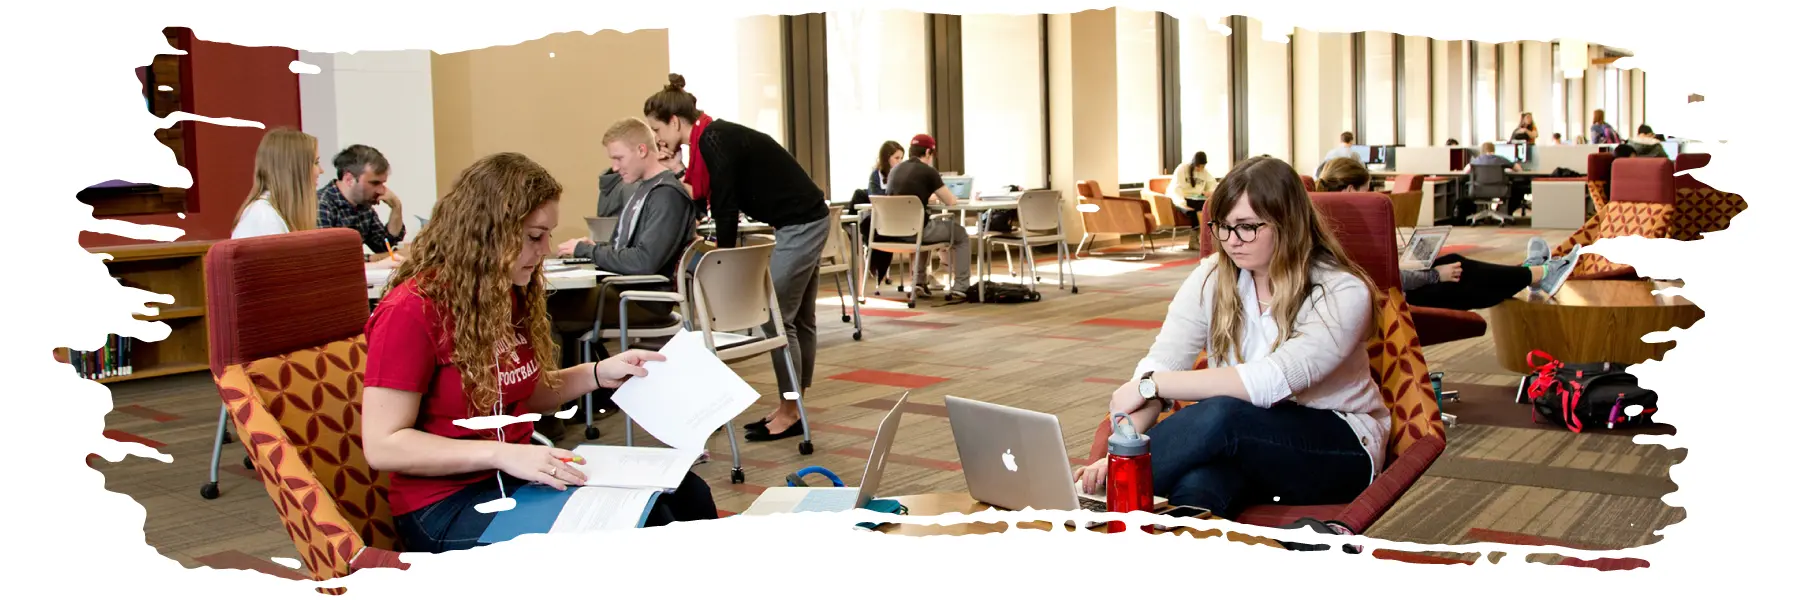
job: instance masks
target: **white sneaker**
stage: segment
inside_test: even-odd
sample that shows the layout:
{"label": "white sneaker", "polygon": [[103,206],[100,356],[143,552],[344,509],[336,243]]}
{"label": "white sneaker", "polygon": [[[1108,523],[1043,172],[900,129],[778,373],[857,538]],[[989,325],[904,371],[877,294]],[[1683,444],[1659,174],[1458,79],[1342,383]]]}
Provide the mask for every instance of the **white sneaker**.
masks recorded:
{"label": "white sneaker", "polygon": [[1540,237],[1533,236],[1528,242],[1527,256],[1524,266],[1538,266],[1546,264],[1550,259],[1551,250],[1546,241]]}
{"label": "white sneaker", "polygon": [[1544,274],[1539,283],[1539,290],[1550,296],[1554,296],[1566,281],[1572,272],[1581,251],[1581,246],[1577,245],[1573,251],[1563,257],[1549,260],[1544,266]]}

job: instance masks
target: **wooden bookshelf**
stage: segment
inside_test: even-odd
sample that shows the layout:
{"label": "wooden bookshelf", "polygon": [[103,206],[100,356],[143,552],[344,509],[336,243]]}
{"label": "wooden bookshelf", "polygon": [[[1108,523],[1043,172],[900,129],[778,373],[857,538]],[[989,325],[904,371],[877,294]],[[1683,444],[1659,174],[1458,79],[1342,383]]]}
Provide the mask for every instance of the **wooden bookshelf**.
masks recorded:
{"label": "wooden bookshelf", "polygon": [[[149,305],[159,310],[157,315],[136,315],[141,320],[162,322],[172,329],[166,339],[157,342],[131,341],[129,364],[132,370],[130,375],[99,379],[103,384],[209,370],[208,335],[205,300],[204,258],[214,241],[181,242],[141,244],[94,248],[91,252],[112,256],[106,262],[110,275],[120,278],[122,285],[173,296],[173,303]],[[66,352],[59,350],[59,358],[66,360]]]}
{"label": "wooden bookshelf", "polygon": [[[177,111],[194,112],[191,85],[190,49],[192,40],[191,31],[185,28],[170,27],[163,32],[170,46],[185,53],[177,55],[156,55],[148,65],[138,71],[148,112],[162,119]],[[194,212],[189,189],[146,185],[119,188],[98,187],[85,189],[77,194],[77,199],[92,206],[96,217],[107,217]],[[178,165],[191,170],[196,156],[193,142],[195,125],[193,121],[183,121],[171,128],[155,131],[155,138],[169,148]]]}

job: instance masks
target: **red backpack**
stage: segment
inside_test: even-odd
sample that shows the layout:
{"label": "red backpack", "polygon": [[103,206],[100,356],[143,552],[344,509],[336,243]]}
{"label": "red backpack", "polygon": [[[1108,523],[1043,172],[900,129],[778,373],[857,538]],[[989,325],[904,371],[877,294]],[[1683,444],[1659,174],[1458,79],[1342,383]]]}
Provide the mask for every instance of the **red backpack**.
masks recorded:
{"label": "red backpack", "polygon": [[1532,351],[1527,359],[1534,372],[1524,377],[1517,402],[1534,404],[1533,422],[1563,425],[1578,434],[1588,427],[1614,428],[1648,425],[1656,409],[1657,394],[1639,386],[1636,377],[1626,372],[1627,365],[1620,363],[1591,363],[1568,365],[1541,351]]}

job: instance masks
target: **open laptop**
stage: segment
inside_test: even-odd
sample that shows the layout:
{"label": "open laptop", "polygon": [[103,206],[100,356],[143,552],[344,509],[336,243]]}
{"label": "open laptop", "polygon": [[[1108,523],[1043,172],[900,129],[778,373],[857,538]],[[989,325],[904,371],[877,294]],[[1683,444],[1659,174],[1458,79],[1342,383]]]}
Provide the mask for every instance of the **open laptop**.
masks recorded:
{"label": "open laptop", "polygon": [[[1008,510],[1026,509],[1106,511],[1105,496],[1079,493],[1057,418],[1053,415],[946,395],[945,404],[970,495],[974,500]],[[1166,498],[1157,497],[1152,508],[1158,510],[1167,505]]]}
{"label": "open laptop", "polygon": [[589,235],[588,239],[597,245],[610,245],[619,220],[619,217],[586,217]]}
{"label": "open laptop", "polygon": [[970,199],[973,187],[973,177],[967,176],[945,176],[943,179],[945,185],[956,198],[960,200],[966,200]]}
{"label": "open laptop", "polygon": [[1430,268],[1445,245],[1452,229],[1450,226],[1416,227],[1409,238],[1402,246],[1400,254],[1400,267],[1405,270],[1420,270]]}
{"label": "open laptop", "polygon": [[895,434],[900,423],[908,393],[899,399],[879,425],[872,445],[870,457],[859,486],[826,488],[794,487],[768,488],[742,515],[759,515],[804,512],[842,512],[866,507],[875,496]]}

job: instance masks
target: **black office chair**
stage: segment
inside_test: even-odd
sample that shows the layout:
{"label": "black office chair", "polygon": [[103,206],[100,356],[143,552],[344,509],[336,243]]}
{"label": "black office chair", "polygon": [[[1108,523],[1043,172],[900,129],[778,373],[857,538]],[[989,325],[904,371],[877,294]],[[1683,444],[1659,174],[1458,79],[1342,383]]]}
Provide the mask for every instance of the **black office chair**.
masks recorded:
{"label": "black office chair", "polygon": [[1512,194],[1506,171],[1508,166],[1495,164],[1476,164],[1471,167],[1471,182],[1469,188],[1469,198],[1473,201],[1487,201],[1489,206],[1469,218],[1472,226],[1484,219],[1493,219],[1504,225],[1512,220],[1510,214],[1500,212],[1499,208],[1507,203]]}

